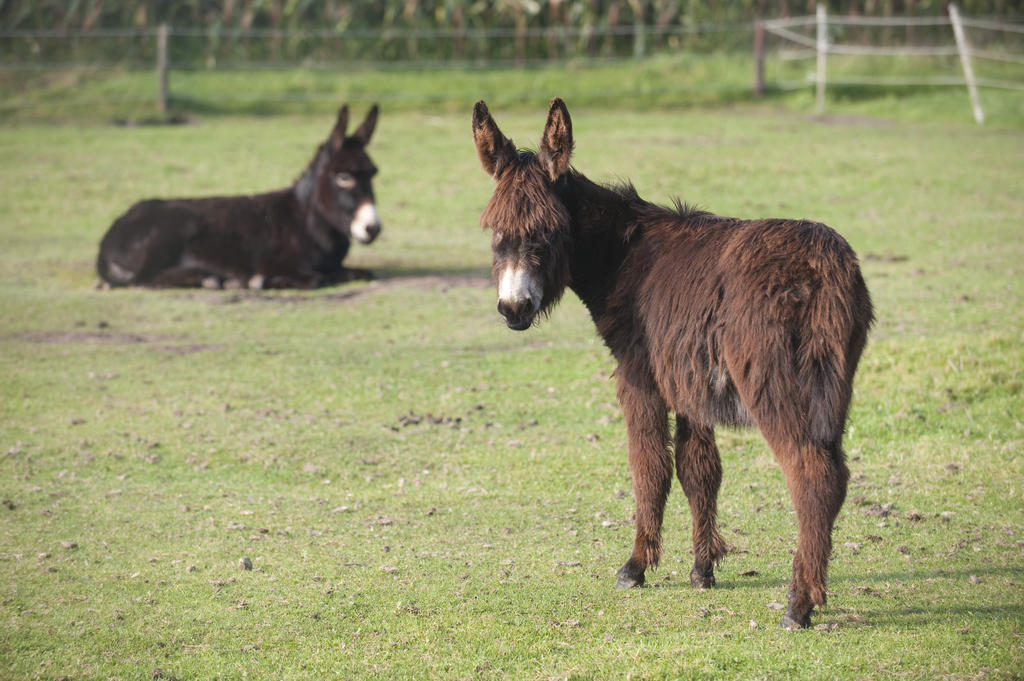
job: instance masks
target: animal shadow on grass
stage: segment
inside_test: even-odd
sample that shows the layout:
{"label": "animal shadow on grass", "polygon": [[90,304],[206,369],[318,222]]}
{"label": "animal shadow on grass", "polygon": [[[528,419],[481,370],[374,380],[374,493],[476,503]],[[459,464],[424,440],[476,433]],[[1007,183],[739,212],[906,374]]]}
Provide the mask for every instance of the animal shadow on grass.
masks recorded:
{"label": "animal shadow on grass", "polygon": [[[856,575],[836,573],[830,575],[831,591],[828,604],[820,614],[825,622],[838,620],[843,627],[900,627],[947,622],[959,625],[962,621],[995,623],[999,621],[1018,622],[1024,618],[1024,603],[1009,592],[1000,604],[984,604],[974,601],[964,602],[969,596],[962,597],[958,603],[933,598],[934,591],[914,592],[908,597],[903,596],[905,584],[920,585],[932,580],[940,580],[955,584],[983,583],[995,579],[1020,577],[1020,571],[1012,567],[986,567],[977,569],[949,570],[914,570]],[[783,577],[775,578],[761,574],[754,576],[723,572],[724,578],[719,580],[714,589],[691,596],[695,603],[706,599],[706,604],[713,604],[715,592],[773,590],[785,581]],[[670,589],[685,594],[692,593],[690,586],[684,579],[665,581],[654,579],[649,586],[659,589]],[[865,597],[876,598],[877,607],[859,607]],[[854,607],[850,593],[860,592],[855,598],[858,605]],[[936,586],[937,590],[946,590],[941,586]]]}
{"label": "animal shadow on grass", "polygon": [[908,606],[891,609],[883,608],[867,610],[857,610],[858,620],[843,626],[869,627],[875,629],[886,626],[903,629],[909,627],[939,623],[976,625],[993,624],[1000,622],[1019,622],[1024,615],[1024,607],[1018,603],[998,605],[978,605],[970,604],[950,605],[939,601],[923,606]]}
{"label": "animal shadow on grass", "polygon": [[476,266],[467,266],[447,268],[415,267],[397,267],[381,266],[374,269],[375,276],[377,281],[398,286],[407,285],[412,288],[429,287],[429,284],[436,283],[448,286],[487,287],[491,285],[491,276],[489,268]]}

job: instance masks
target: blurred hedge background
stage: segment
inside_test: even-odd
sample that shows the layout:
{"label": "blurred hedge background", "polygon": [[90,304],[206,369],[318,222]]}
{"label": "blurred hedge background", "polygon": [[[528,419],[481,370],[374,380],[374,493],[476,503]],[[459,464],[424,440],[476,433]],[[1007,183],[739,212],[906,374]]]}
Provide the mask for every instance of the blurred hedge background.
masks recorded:
{"label": "blurred hedge background", "polygon": [[[212,68],[221,63],[359,60],[513,60],[518,62],[576,57],[590,59],[641,56],[664,50],[717,51],[750,50],[752,23],[756,20],[815,14],[816,0],[468,0],[42,0],[0,0],[0,55],[5,61],[36,64],[100,59],[152,65],[153,33],[162,22],[171,26],[175,67]],[[826,0],[831,15],[886,17],[946,17],[948,0]],[[1013,20],[1024,14],[1021,0],[964,0],[957,4],[965,15]],[[883,27],[874,32],[848,36],[846,40],[927,44],[933,36],[926,27]]]}

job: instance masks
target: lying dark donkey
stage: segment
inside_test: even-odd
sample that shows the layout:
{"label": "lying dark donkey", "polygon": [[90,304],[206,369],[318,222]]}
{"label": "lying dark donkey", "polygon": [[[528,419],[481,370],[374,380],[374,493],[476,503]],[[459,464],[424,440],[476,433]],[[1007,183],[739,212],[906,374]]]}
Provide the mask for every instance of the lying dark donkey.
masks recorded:
{"label": "lying dark donkey", "polygon": [[[701,589],[715,585],[713,569],[727,551],[716,525],[716,503],[723,470],[712,430],[716,424],[758,426],[784,470],[800,528],[783,628],[807,627],[814,604],[824,604],[833,523],[845,497],[849,473],[841,445],[855,371],[874,314],[855,255],[845,240],[825,225],[806,221],[770,219],[749,221],[712,215],[679,205],[675,211],[642,201],[632,186],[600,187],[569,166],[574,144],[570,116],[562,100],[554,99],[537,153],[519,150],[500,132],[483,101],[475,105],[472,128],[481,163],[497,184],[480,222],[492,229],[493,269],[498,286],[498,309],[511,329],[527,329],[570,288],[581,298],[618,363],[615,375],[628,433],[628,453],[636,504],[636,534],[632,555],[617,573],[619,587],[642,586],[646,569],[659,564],[662,518],[674,466],[692,509],[694,560],[690,582]],[[668,413],[676,414],[675,435],[670,435]]]}
{"label": "lying dark donkey", "polygon": [[113,286],[137,285],[180,287],[312,288],[372,277],[368,271],[342,267],[342,261],[349,249],[351,238],[368,245],[380,232],[371,181],[377,170],[365,150],[377,122],[378,108],[375,104],[357,130],[350,137],[345,134],[348,121],[348,106],[341,107],[335,127],[294,186],[258,195],[140,201],[114,222],[102,240],[96,267],[103,280]]}

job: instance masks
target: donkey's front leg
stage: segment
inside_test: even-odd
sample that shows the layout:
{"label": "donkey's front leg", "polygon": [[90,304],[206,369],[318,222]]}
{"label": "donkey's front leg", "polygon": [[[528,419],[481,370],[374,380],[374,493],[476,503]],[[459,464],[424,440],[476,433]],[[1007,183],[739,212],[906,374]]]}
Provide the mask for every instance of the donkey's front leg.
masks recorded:
{"label": "donkey's front leg", "polygon": [[628,437],[628,456],[636,505],[635,517],[636,529],[635,543],[631,557],[617,572],[617,587],[624,588],[644,585],[645,568],[658,565],[661,549],[661,530],[664,508],[671,484],[673,464],[668,448],[669,440],[666,405],[659,395],[648,372],[627,372],[619,365],[618,397],[624,412]]}
{"label": "donkey's front leg", "polygon": [[722,478],[722,468],[720,456],[715,444],[713,428],[693,423],[681,415],[676,415],[675,450],[677,473],[687,497],[691,511],[693,526],[694,565],[690,575],[691,585],[698,588],[708,588],[715,586],[714,567],[726,553],[726,545],[718,531],[716,520],[717,497]]}

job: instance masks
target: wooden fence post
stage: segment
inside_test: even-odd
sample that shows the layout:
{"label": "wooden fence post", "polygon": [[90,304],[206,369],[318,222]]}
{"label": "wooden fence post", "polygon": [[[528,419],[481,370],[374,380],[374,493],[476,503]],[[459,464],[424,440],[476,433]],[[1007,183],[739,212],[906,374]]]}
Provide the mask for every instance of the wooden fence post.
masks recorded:
{"label": "wooden fence post", "polygon": [[816,112],[819,116],[824,113],[826,76],[826,59],[828,48],[828,33],[826,9],[824,4],[819,3],[816,10],[817,38],[816,45],[817,53],[816,84]]}
{"label": "wooden fence post", "polygon": [[629,3],[633,10],[633,26],[634,30],[633,35],[634,40],[633,49],[633,54],[634,58],[643,58],[646,53],[646,43],[644,3],[640,0],[629,0]]}
{"label": "wooden fence post", "polygon": [[967,86],[975,120],[979,124],[984,123],[984,114],[981,107],[970,57],[969,48],[963,28],[958,8],[955,3],[950,3],[948,9]]}
{"label": "wooden fence post", "polygon": [[166,116],[168,108],[167,104],[168,98],[168,40],[169,28],[167,23],[161,23],[158,28],[157,35],[157,47],[156,64],[159,82],[159,90],[157,106],[160,116]]}
{"label": "wooden fence post", "polygon": [[515,62],[517,66],[521,66],[525,63],[526,41],[527,24],[526,20],[525,11],[521,4],[515,4]]}
{"label": "wooden fence post", "polygon": [[762,97],[764,93],[764,37],[765,31],[763,22],[760,20],[756,20],[754,26],[754,48],[755,70],[754,93],[756,97]]}

